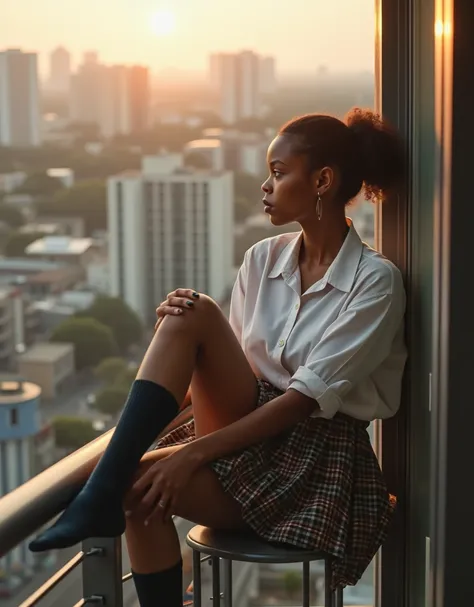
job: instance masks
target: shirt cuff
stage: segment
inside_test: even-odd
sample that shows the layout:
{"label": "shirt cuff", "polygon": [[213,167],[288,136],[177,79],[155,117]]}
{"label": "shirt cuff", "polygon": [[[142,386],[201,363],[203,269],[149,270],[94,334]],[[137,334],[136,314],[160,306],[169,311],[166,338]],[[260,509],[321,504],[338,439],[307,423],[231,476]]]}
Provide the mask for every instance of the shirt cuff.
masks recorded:
{"label": "shirt cuff", "polygon": [[330,387],[315,373],[306,367],[300,366],[290,380],[288,388],[298,391],[317,401],[320,410],[316,409],[310,416],[317,417],[332,418],[337,412],[341,408],[342,402],[340,398],[334,390]]}

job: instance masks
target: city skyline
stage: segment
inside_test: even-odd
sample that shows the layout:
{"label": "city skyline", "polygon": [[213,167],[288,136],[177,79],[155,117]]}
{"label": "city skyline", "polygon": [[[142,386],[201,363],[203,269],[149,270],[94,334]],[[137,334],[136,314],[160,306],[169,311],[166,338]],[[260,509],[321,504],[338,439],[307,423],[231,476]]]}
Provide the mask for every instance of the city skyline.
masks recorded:
{"label": "city skyline", "polygon": [[[74,67],[81,61],[83,52],[96,48],[104,62],[124,64],[136,63],[148,65],[153,71],[170,68],[188,71],[206,71],[208,55],[214,52],[235,52],[248,48],[262,54],[274,56],[282,73],[312,71],[322,64],[335,71],[352,71],[371,70],[373,66],[374,8],[372,0],[340,0],[336,3],[314,3],[309,5],[303,0],[295,0],[288,6],[279,7],[267,0],[255,3],[250,0],[242,0],[234,10],[220,0],[199,0],[191,5],[188,0],[175,0],[173,4],[146,0],[139,3],[123,0],[119,3],[106,0],[96,4],[91,0],[76,2],[77,10],[58,0],[44,0],[40,3],[32,3],[27,0],[5,0],[0,32],[3,47],[21,48],[39,53],[41,77],[46,76],[50,52],[57,46],[65,46],[72,54]],[[165,12],[172,15],[174,27],[157,27],[156,15]]]}

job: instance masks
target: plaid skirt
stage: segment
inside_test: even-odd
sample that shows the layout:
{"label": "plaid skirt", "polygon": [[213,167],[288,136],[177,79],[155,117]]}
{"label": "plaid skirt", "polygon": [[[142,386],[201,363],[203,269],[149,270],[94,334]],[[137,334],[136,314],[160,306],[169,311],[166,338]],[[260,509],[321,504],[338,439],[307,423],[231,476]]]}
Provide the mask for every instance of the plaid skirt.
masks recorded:
{"label": "plaid skirt", "polygon": [[[367,431],[368,423],[337,413],[333,419],[307,418],[282,435],[246,449],[239,453],[219,459],[211,464],[225,490],[241,505],[243,519],[256,534],[266,541],[286,544],[305,549],[322,551],[332,556],[333,580],[334,587],[356,584],[385,539],[395,506],[395,498],[389,495]],[[190,442],[195,439],[194,424],[192,420],[169,433],[156,444],[156,448]],[[283,393],[265,381],[259,380],[258,406],[262,406]]]}

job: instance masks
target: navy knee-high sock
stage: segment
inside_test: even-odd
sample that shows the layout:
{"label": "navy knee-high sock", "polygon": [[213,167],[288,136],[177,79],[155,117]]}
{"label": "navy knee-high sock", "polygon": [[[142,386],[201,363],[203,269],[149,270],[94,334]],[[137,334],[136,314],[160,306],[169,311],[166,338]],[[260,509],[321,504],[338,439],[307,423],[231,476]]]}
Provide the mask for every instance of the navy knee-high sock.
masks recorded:
{"label": "navy knee-high sock", "polygon": [[151,381],[138,379],[133,383],[125,406],[114,433],[101,459],[83,488],[54,525],[30,543],[30,549],[35,552],[69,547],[89,537],[117,537],[125,531],[125,521],[122,506],[122,501],[135,473],[141,458],[159,434],[178,413],[178,404],[173,395],[165,388]]}
{"label": "navy knee-high sock", "polygon": [[140,574],[132,571],[133,578],[139,601],[140,607],[182,607],[182,561],[181,560],[176,565],[166,570],[148,574]]}

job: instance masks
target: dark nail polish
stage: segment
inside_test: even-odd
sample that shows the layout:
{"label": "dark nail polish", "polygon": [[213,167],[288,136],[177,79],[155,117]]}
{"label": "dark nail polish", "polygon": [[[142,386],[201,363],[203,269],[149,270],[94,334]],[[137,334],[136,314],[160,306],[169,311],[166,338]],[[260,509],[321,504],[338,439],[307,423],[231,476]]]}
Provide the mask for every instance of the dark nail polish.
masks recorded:
{"label": "dark nail polish", "polygon": [[199,298],[199,293],[195,292],[193,292],[192,295],[193,297],[198,298]]}
{"label": "dark nail polish", "polygon": [[188,300],[187,302],[186,300],[186,305],[190,307],[194,306],[194,302]]}

